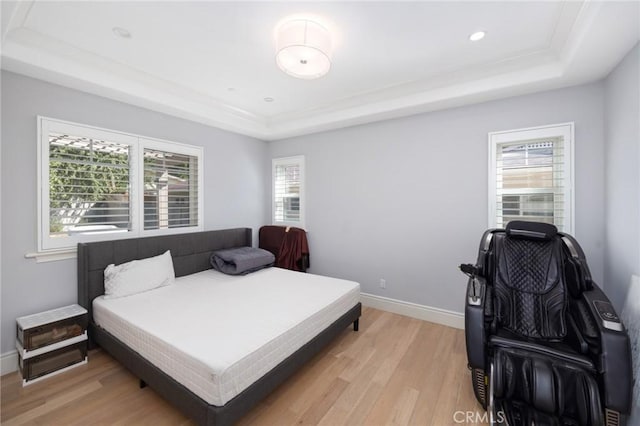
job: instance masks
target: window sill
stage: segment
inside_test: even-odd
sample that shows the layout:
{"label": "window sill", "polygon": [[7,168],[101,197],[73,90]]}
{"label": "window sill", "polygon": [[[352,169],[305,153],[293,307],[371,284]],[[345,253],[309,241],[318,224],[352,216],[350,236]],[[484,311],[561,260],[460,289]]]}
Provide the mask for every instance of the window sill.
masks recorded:
{"label": "window sill", "polygon": [[32,258],[36,260],[36,263],[41,263],[57,261],[63,260],[74,259],[77,257],[77,248],[70,248],[68,249],[45,251],[43,251],[25,254],[25,258],[31,259]]}

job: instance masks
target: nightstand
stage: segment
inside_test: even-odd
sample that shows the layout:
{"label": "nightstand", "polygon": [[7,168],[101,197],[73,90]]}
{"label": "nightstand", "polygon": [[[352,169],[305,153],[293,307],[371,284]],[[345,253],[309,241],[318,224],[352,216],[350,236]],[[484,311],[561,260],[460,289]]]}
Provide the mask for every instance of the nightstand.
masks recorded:
{"label": "nightstand", "polygon": [[19,365],[23,380],[23,386],[30,384],[80,365],[87,364],[87,337],[88,315],[87,310],[75,304],[69,306],[23,317],[17,318],[16,345],[19,357]]}

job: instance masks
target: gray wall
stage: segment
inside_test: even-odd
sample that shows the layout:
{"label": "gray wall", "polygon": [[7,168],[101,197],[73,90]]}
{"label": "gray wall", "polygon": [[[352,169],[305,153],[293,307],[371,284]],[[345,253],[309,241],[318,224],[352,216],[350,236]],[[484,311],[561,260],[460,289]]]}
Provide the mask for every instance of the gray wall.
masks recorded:
{"label": "gray wall", "polygon": [[606,235],[605,264],[605,279],[610,297],[618,309],[622,308],[632,274],[640,274],[640,151],[640,45],[636,45],[605,80],[605,130],[606,194],[605,231]]}
{"label": "gray wall", "polygon": [[[480,236],[487,227],[488,132],[575,121],[576,207],[575,234],[586,252],[594,277],[602,283],[604,251],[604,201],[603,84],[596,83],[581,86],[485,103],[273,142],[269,146],[271,158],[302,154],[306,157],[307,220],[311,257],[311,272],[355,280],[361,283],[364,292],[439,308],[462,312],[466,279],[457,269],[457,264],[475,261]],[[379,287],[379,278],[387,279],[386,291]]]}
{"label": "gray wall", "polygon": [[[576,126],[576,235],[586,252],[595,279],[603,283],[605,254],[605,87],[603,82],[485,103],[268,143],[10,73],[2,72],[2,354],[13,349],[14,317],[74,302],[76,289],[75,260],[37,264],[23,255],[36,249],[36,119],[37,114],[166,139],[205,146],[205,228],[210,229],[249,225],[256,229],[270,220],[270,158],[302,154],[306,155],[307,199],[306,222],[311,248],[312,272],[360,281],[365,292],[458,312],[462,311],[465,280],[456,268],[459,263],[475,261],[480,235],[487,226],[487,132],[573,121]],[[618,69],[607,81],[607,115],[617,115],[612,87],[617,79]],[[387,290],[379,289],[379,278],[387,279]],[[608,161],[613,158],[609,148]]]}
{"label": "gray wall", "polygon": [[256,237],[258,227],[270,220],[269,200],[263,178],[271,171],[267,161],[267,146],[265,142],[180,119],[11,73],[3,71],[1,84],[2,102],[2,242],[1,352],[6,353],[15,347],[15,317],[65,305],[76,301],[76,259],[38,264],[32,259],[24,259],[25,253],[37,251],[36,191],[37,160],[36,114],[195,145],[204,146],[205,224],[206,230],[242,226],[252,226]]}

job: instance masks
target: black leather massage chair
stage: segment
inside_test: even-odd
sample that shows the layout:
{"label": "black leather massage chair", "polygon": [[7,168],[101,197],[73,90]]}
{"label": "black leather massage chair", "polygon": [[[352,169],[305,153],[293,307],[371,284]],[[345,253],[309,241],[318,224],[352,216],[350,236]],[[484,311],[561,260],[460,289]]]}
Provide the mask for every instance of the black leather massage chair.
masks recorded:
{"label": "black leather massage chair", "polygon": [[480,244],[476,265],[461,265],[461,270],[470,276],[466,296],[465,329],[468,360],[475,396],[488,413],[491,424],[610,426],[624,425],[631,406],[632,373],[629,337],[609,300],[592,279],[582,249],[574,238],[558,231],[554,225],[513,220],[506,228],[485,231]]}

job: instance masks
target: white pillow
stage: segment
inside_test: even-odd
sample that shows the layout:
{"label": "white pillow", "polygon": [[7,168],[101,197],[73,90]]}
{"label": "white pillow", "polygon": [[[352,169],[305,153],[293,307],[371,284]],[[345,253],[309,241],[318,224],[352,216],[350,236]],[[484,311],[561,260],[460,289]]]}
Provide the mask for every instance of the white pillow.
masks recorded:
{"label": "white pillow", "polygon": [[130,295],[154,289],[163,286],[171,284],[175,281],[175,275],[170,251],[168,250],[164,254],[145,259],[132,261],[118,265],[111,264],[105,269],[104,274],[105,299],[111,299]]}

